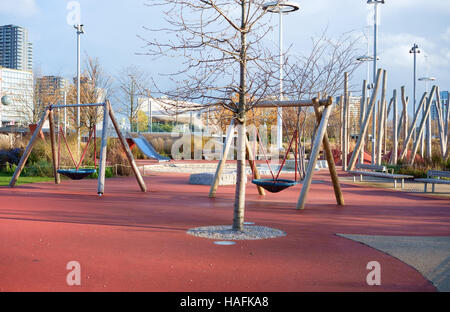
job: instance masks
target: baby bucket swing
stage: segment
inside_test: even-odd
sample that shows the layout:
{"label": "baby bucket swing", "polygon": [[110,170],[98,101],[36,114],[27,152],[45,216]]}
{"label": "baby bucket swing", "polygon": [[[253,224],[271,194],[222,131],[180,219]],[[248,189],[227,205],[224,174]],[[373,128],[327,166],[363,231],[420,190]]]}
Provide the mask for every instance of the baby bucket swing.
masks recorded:
{"label": "baby bucket swing", "polygon": [[[259,145],[264,155],[265,160],[271,174],[272,179],[253,179],[252,183],[263,188],[269,192],[273,193],[277,193],[296,185],[300,182],[297,179],[299,175],[298,168],[299,142],[298,127],[294,132],[290,141],[288,149],[287,149],[282,162],[280,166],[276,175],[274,173],[271,167],[258,130],[256,130],[257,138],[259,142]],[[294,180],[286,179],[279,179],[282,170],[286,162],[287,157],[292,148],[294,149],[295,166],[294,173],[295,171],[295,176]]]}
{"label": "baby bucket swing", "polygon": [[[59,128],[58,137],[58,166],[60,165],[61,147],[61,136],[64,141],[69,154],[75,168],[69,169],[62,169],[58,168],[57,172],[73,180],[80,180],[85,178],[96,172],[97,167],[96,156],[96,152],[97,148],[96,143],[96,129],[95,124],[93,128],[89,133],[89,137],[78,164],[77,164],[73,155],[71,151],[66,137],[61,127]],[[93,155],[94,161],[94,168],[80,168],[85,157],[88,148],[92,140],[93,138],[94,144],[94,151]]]}

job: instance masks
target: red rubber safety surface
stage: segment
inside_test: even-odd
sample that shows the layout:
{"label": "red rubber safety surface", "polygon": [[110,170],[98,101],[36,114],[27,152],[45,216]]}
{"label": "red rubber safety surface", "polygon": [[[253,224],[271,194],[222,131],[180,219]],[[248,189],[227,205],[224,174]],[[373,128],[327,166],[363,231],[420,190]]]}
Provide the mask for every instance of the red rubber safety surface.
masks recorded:
{"label": "red rubber safety surface", "polygon": [[[220,186],[215,200],[208,198],[209,186],[188,185],[189,174],[156,174],[145,177],[149,192],[141,193],[134,178],[121,178],[107,179],[104,197],[98,198],[96,194],[96,180],[64,181],[59,185],[48,183],[22,185],[13,189],[0,187],[0,291],[297,291],[435,291],[434,287],[413,268],[392,257],[362,244],[337,236],[336,233],[382,235],[450,236],[450,200],[342,183],[346,207],[337,207],[327,169],[315,173],[314,179],[326,182],[312,184],[305,211],[295,210],[301,184],[277,194],[267,193],[265,198],[258,196],[256,188],[252,183],[247,184],[246,221],[286,231],[288,236],[274,239],[251,241],[239,241],[233,246],[216,246],[212,240],[187,235],[185,231],[198,226],[232,224],[234,186]],[[381,265],[381,286],[368,286],[366,264],[371,261],[378,261]],[[66,263],[77,260],[81,266],[81,286],[68,286]]]}

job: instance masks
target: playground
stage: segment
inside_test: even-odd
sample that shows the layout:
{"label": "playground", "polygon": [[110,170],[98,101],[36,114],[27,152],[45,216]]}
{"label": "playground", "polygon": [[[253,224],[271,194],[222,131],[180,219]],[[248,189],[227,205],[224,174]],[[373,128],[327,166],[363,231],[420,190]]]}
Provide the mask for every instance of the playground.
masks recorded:
{"label": "playground", "polygon": [[[190,236],[185,231],[200,226],[230,224],[231,212],[235,186],[220,186],[216,198],[207,198],[208,186],[188,185],[189,173],[148,172],[144,177],[148,190],[145,194],[138,189],[134,178],[113,178],[107,180],[107,196],[99,197],[92,191],[96,186],[96,180],[70,181],[65,179],[58,186],[50,182],[0,188],[2,203],[0,210],[1,236],[0,244],[2,252],[0,258],[1,291],[298,291],[425,291],[448,290],[448,242],[440,241],[438,246],[424,244],[423,240],[437,236],[444,238],[449,236],[450,220],[448,198],[388,190],[351,183],[341,183],[346,200],[346,207],[336,206],[329,175],[323,170],[315,173],[305,210],[296,210],[295,206],[301,186],[297,185],[282,192],[261,197],[252,183],[247,183],[247,205],[245,221],[282,230],[287,236],[272,239],[235,241],[235,245],[216,245],[214,240]],[[78,261],[81,266],[81,286],[68,286],[66,282],[68,261]],[[366,264],[377,260],[381,266],[381,286],[369,286],[366,281],[367,271]],[[383,251],[342,235],[358,235],[362,238],[391,242],[390,248]],[[402,256],[391,256],[396,251]]]}

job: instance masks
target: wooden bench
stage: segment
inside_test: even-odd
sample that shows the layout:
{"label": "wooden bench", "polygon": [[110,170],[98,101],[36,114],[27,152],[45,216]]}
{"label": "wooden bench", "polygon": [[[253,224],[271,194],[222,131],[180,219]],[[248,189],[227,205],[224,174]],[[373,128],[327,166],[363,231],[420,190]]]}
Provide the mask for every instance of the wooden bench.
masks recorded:
{"label": "wooden bench", "polygon": [[424,183],[424,191],[426,194],[427,190],[427,186],[428,184],[432,184],[432,191],[434,194],[435,190],[435,184],[445,184],[450,185],[450,180],[444,179],[440,179],[442,178],[446,178],[450,179],[450,172],[446,171],[429,170],[427,173],[427,178],[419,178],[415,179],[415,181]]}
{"label": "wooden bench", "polygon": [[401,179],[401,184],[402,190],[404,187],[404,179],[413,179],[414,176],[390,173],[387,170],[386,166],[377,165],[361,164],[357,164],[354,168],[359,170],[348,171],[349,173],[354,175],[354,182],[356,182],[356,176],[359,175],[361,183],[363,180],[363,176],[369,176],[381,178],[392,179],[394,182],[394,188],[397,188],[397,181]]}

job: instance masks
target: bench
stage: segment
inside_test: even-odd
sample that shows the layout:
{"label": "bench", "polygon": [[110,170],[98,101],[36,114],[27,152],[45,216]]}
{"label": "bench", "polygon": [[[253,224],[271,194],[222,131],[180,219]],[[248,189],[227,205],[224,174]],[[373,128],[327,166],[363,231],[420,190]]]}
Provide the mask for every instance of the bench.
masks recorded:
{"label": "bench", "polygon": [[354,175],[353,179],[356,183],[356,176],[359,175],[361,183],[363,180],[363,176],[369,176],[381,178],[392,179],[394,182],[394,188],[397,188],[397,181],[401,179],[401,184],[402,190],[404,187],[404,179],[413,179],[414,176],[390,173],[387,170],[386,166],[377,165],[361,164],[357,164],[355,168],[360,170],[347,171]]}
{"label": "bench", "polygon": [[[418,178],[413,180],[419,182],[424,182],[424,191],[426,194],[427,190],[427,186],[428,184],[432,184],[432,191],[434,194],[435,190],[435,184],[445,184],[450,185],[450,176],[450,172],[446,171],[429,170],[427,173],[427,178]],[[449,180],[445,179],[440,179],[443,178],[448,178]]]}

